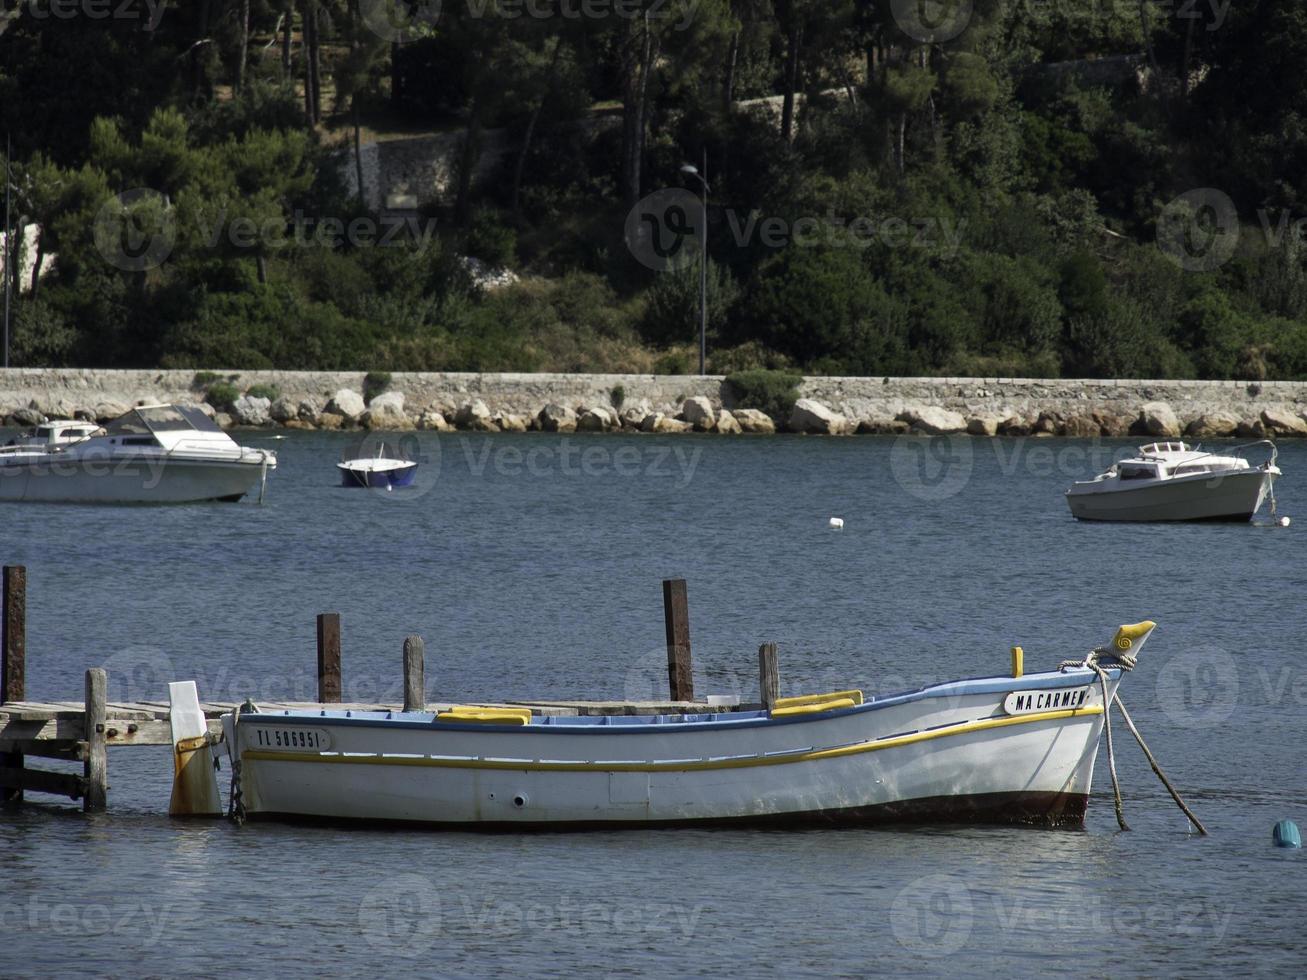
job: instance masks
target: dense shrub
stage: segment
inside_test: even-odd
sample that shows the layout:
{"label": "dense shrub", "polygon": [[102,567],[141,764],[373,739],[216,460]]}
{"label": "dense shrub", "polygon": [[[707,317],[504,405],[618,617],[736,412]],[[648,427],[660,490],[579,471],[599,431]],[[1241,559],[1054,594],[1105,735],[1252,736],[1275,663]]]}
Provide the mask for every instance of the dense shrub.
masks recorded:
{"label": "dense shrub", "polygon": [[781,371],[763,370],[754,370],[730,374],[725,379],[725,384],[734,407],[759,409],[775,419],[788,419],[798,396],[797,389],[802,380],[802,376]]}

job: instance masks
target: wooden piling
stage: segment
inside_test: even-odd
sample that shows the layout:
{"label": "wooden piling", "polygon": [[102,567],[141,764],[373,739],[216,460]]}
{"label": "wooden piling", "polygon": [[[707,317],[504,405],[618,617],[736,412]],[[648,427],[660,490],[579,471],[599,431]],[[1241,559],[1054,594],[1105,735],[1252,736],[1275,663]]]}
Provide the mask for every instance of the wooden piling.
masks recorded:
{"label": "wooden piling", "polygon": [[[0,612],[0,703],[25,701],[25,634],[26,566],[4,566],[2,575],[3,585]],[[21,777],[24,766],[24,754],[16,752],[0,752],[0,770],[12,770],[16,777],[12,785],[0,786],[0,802],[21,801],[23,797]]]}
{"label": "wooden piling", "polygon": [[107,798],[106,701],[107,680],[104,668],[90,668],[85,674],[85,731],[86,753],[84,764],[85,788],[83,798],[83,812],[100,812],[106,808]]}
{"label": "wooden piling", "polygon": [[3,651],[2,679],[0,683],[0,702],[16,702],[25,700],[25,619],[26,597],[26,570],[24,566],[4,566],[3,571],[3,609],[0,613],[0,645]]}
{"label": "wooden piling", "polygon": [[688,603],[686,583],[683,579],[663,580],[663,593],[670,696],[673,701],[690,701],[694,700],[692,672],[692,661],[688,617]]}
{"label": "wooden piling", "polygon": [[758,653],[761,702],[764,709],[768,711],[773,709],[779,696],[780,688],[780,680],[777,647],[776,643],[765,643],[760,645]]}
{"label": "wooden piling", "polygon": [[424,643],[422,636],[411,635],[405,638],[403,645],[404,702],[403,711],[425,711]]}
{"label": "wooden piling", "polygon": [[339,613],[325,613],[317,615],[317,656],[318,678],[318,703],[340,703],[342,699],[341,667],[340,618]]}

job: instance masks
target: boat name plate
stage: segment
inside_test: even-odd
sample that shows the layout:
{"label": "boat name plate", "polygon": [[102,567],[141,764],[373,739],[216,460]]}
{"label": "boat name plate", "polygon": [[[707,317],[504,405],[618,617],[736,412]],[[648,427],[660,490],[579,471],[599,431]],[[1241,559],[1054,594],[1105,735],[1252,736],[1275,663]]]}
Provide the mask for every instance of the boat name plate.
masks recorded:
{"label": "boat name plate", "polygon": [[1086,705],[1090,697],[1091,685],[1087,685],[1080,687],[1049,690],[1028,690],[1012,692],[1006,695],[1003,704],[1003,711],[1009,715],[1018,715],[1053,710],[1077,709]]}
{"label": "boat name plate", "polygon": [[292,751],[321,752],[331,749],[331,735],[326,729],[299,727],[249,726],[253,729],[248,736],[254,747],[286,749]]}

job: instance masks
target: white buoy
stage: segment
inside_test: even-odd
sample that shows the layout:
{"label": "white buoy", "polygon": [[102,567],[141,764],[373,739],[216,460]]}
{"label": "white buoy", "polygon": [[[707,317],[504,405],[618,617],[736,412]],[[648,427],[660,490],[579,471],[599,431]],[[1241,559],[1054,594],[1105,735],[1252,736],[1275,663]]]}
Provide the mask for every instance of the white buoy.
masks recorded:
{"label": "white buoy", "polygon": [[1278,519],[1278,524],[1283,527],[1287,527],[1290,526],[1291,521],[1288,516],[1283,516]]}
{"label": "white buoy", "polygon": [[829,527],[833,529],[842,529],[844,525],[843,519],[838,517],[831,517],[829,520]]}

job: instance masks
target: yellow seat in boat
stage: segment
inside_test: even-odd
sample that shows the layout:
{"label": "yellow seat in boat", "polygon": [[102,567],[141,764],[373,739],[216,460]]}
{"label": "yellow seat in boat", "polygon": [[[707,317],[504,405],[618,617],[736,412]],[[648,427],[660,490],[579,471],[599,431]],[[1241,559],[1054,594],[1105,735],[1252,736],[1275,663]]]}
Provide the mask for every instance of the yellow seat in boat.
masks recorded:
{"label": "yellow seat in boat", "polygon": [[843,697],[829,700],[776,708],[771,711],[771,718],[784,717],[825,712],[855,706],[854,698]]}
{"label": "yellow seat in boat", "polygon": [[531,715],[530,708],[492,708],[473,706],[456,706],[436,715],[437,722],[479,723],[513,725],[526,725],[530,723]]}
{"label": "yellow seat in boat", "polygon": [[861,690],[846,690],[842,691],[808,695],[778,698],[775,703],[775,708],[787,708],[812,704],[839,699],[851,699],[855,705],[863,704],[863,695]]}

